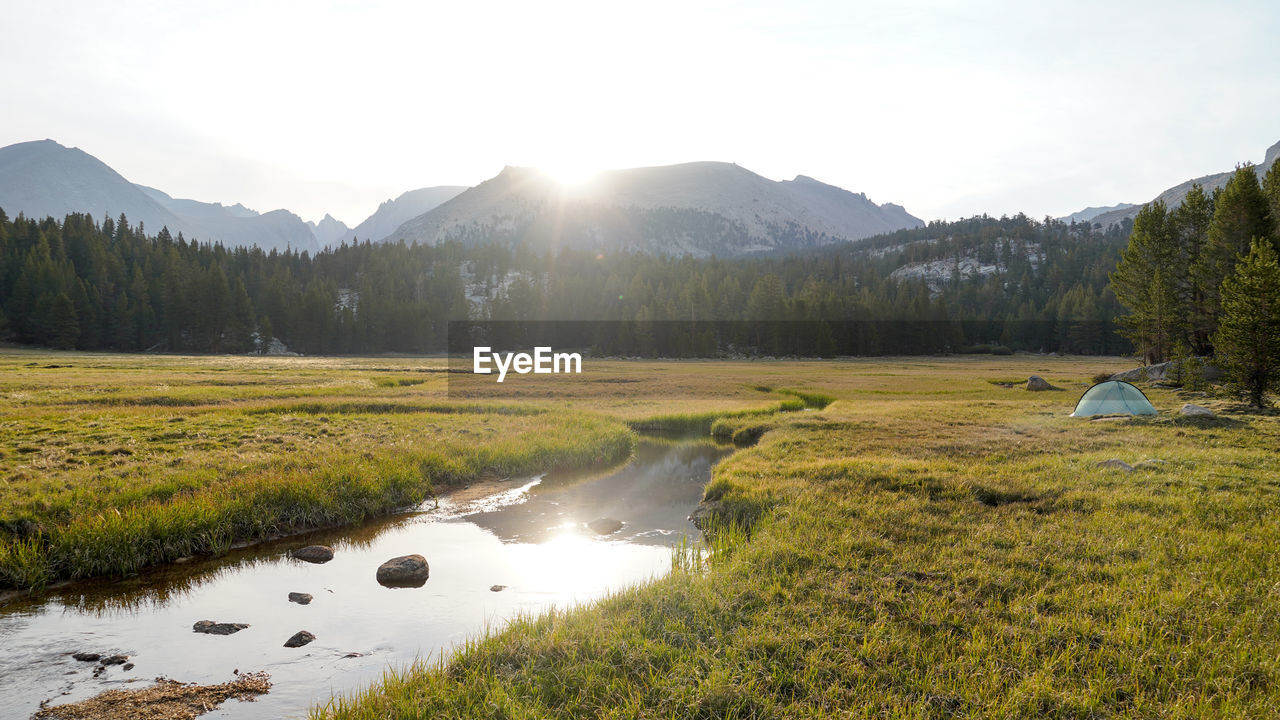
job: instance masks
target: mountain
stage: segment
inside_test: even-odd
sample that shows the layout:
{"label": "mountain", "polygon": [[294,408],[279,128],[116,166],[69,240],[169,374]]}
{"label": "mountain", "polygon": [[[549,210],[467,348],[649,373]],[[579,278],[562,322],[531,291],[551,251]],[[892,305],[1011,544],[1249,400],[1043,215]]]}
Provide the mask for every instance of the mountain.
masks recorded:
{"label": "mountain", "polygon": [[454,239],[471,244],[488,241],[523,242],[546,247],[576,247],[595,250],[654,252],[668,255],[735,256],[783,252],[861,238],[925,224],[896,204],[877,205],[866,197],[801,175],[790,181],[772,181],[731,163],[698,162],[678,165],[609,171],[580,188],[566,188],[535,169],[508,167],[494,177],[402,225],[386,239],[438,243]]}
{"label": "mountain", "polygon": [[1116,205],[1101,207],[1089,207],[1066,216],[1056,218],[1059,220],[1068,224],[1073,223],[1081,223],[1091,221],[1095,218],[1105,213],[1116,211],[1123,211],[1139,207],[1129,203],[1120,203]]}
{"label": "mountain", "polygon": [[172,233],[192,234],[195,228],[148,194],[146,190],[131,183],[100,160],[77,148],[67,148],[51,140],[17,143],[0,149],[0,207],[12,218],[20,212],[31,218],[40,219],[51,216],[60,219],[72,212],[88,212],[99,220],[108,215],[116,219],[123,212],[133,225],[141,222],[152,234],[167,226]]}
{"label": "mountain", "polygon": [[[1234,173],[1234,169],[1186,181],[1169,188],[1152,200],[1161,200],[1170,208],[1180,206],[1193,184],[1200,184],[1207,193],[1224,186]],[[1116,210],[1096,216],[1092,221],[1105,227],[1136,216],[1140,206],[1132,206],[1129,208]],[[1253,166],[1260,182],[1280,155],[1280,141],[1267,148],[1262,164]]]}
{"label": "mountain", "polygon": [[228,246],[257,246],[269,251],[290,249],[315,253],[321,246],[310,225],[291,212],[283,209],[261,214],[240,204],[225,206],[219,203],[208,203],[187,199],[176,199],[157,189],[137,185],[140,189],[181,219],[189,230],[184,231],[188,236],[203,241],[216,241]]}
{"label": "mountain", "polygon": [[306,223],[321,248],[336,245],[350,234],[351,230],[346,224],[334,218],[330,214],[326,214],[319,223],[310,222]]}
{"label": "mountain", "polygon": [[229,246],[255,245],[267,250],[289,248],[314,252],[321,246],[308,224],[286,209],[260,214],[239,204],[229,206],[186,199],[176,199],[157,189],[132,183],[97,158],[77,148],[68,148],[52,140],[14,144],[0,149],[0,206],[10,217],[22,213],[31,218],[62,217],[70,213],[87,213],[97,219],[125,214],[131,224],[143,223],[148,232],[153,234],[166,226],[173,235],[180,233],[190,239],[219,242]]}
{"label": "mountain", "polygon": [[461,186],[437,186],[408,191],[393,200],[384,200],[370,217],[342,235],[341,240],[382,240],[393,234],[403,223],[427,212],[458,195],[468,188]]}

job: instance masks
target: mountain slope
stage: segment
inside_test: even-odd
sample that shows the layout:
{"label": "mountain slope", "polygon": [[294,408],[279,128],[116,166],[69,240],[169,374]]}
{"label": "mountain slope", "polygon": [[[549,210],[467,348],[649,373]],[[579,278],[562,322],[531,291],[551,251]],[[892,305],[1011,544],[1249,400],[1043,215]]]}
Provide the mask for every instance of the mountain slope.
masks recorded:
{"label": "mountain slope", "polygon": [[348,236],[352,230],[346,224],[334,218],[330,214],[326,214],[319,223],[308,222],[307,224],[320,247],[329,247],[337,244]]}
{"label": "mountain slope", "polygon": [[401,226],[386,239],[437,243],[453,239],[465,242],[526,242],[543,246],[681,254],[734,256],[788,251],[924,225],[898,205],[879,206],[860,195],[801,176],[791,181],[774,182],[731,163],[701,162],[678,165],[610,171],[599,175],[587,186],[569,190],[533,169],[507,167],[500,174]]}
{"label": "mountain slope", "polygon": [[[1170,208],[1180,206],[1193,184],[1200,184],[1207,193],[1224,186],[1234,173],[1232,170],[1201,177],[1178,184],[1166,190],[1151,201],[1161,200]],[[1136,216],[1142,206],[1133,206],[1129,208],[1108,212],[1093,218],[1093,223],[1099,223],[1105,228],[1111,225]],[[1260,181],[1280,155],[1280,141],[1267,149],[1262,163],[1253,167]]]}
{"label": "mountain slope", "polygon": [[187,199],[176,199],[157,189],[137,185],[140,189],[180,218],[191,231],[187,234],[202,241],[216,241],[228,246],[258,246],[265,250],[292,250],[314,252],[322,247],[309,224],[296,215],[286,210],[277,210],[262,214],[238,204],[227,206],[217,203],[208,203]]}
{"label": "mountain slope", "polygon": [[21,213],[34,218],[54,217],[60,219],[70,213],[88,213],[98,221],[107,216],[116,218],[123,213],[131,224],[143,223],[150,234],[166,226],[174,236],[181,232],[189,239],[222,243],[228,246],[258,246],[268,250],[289,248],[314,252],[320,245],[308,224],[286,209],[260,214],[239,204],[229,206],[175,198],[160,190],[132,183],[100,160],[77,148],[68,148],[52,140],[14,144],[0,149],[0,207],[11,217]]}
{"label": "mountain slope", "polygon": [[435,186],[408,191],[393,200],[383,201],[374,213],[354,228],[341,235],[341,240],[382,240],[393,234],[403,223],[435,208],[466,190],[465,186]]}
{"label": "mountain slope", "polygon": [[21,213],[36,220],[51,216],[60,220],[69,213],[88,213],[99,221],[105,216],[116,218],[123,212],[132,224],[143,223],[150,233],[167,226],[173,235],[181,232],[192,236],[194,228],[143,190],[131,183],[100,160],[77,148],[67,148],[51,140],[16,143],[0,149],[0,206],[11,217]]}
{"label": "mountain slope", "polygon": [[1122,212],[1139,206],[1129,203],[1120,203],[1112,206],[1096,207],[1089,207],[1062,217],[1056,218],[1065,223],[1081,223],[1093,220],[1099,216],[1108,213],[1116,211]]}

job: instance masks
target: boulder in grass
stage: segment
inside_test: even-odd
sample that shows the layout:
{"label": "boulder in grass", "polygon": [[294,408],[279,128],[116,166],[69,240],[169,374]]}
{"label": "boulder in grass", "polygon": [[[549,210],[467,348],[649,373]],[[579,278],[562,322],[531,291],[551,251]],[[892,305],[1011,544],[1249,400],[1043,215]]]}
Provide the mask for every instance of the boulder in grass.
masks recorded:
{"label": "boulder in grass", "polygon": [[1038,375],[1031,375],[1028,379],[1026,386],[1027,391],[1045,391],[1055,389],[1048,382]]}
{"label": "boulder in grass", "polygon": [[1215,417],[1215,413],[1211,410],[1202,406],[1194,404],[1185,404],[1179,411],[1181,415],[1197,417]]}
{"label": "boulder in grass", "polygon": [[313,563],[324,563],[332,560],[334,556],[334,552],[331,547],[319,545],[312,545],[294,550],[291,554],[295,559]]}
{"label": "boulder in grass", "polygon": [[303,630],[296,633],[292,636],[284,643],[284,647],[291,648],[295,648],[304,646],[315,640],[315,636],[307,631]]}
{"label": "boulder in grass", "polygon": [[221,623],[208,620],[201,620],[193,624],[193,632],[202,634],[221,635],[231,635],[250,626],[244,623]]}
{"label": "boulder in grass", "polygon": [[1134,467],[1123,461],[1115,458],[1113,458],[1097,463],[1097,468],[1119,470],[1125,472],[1132,472]]}
{"label": "boulder in grass", "polygon": [[599,518],[588,523],[588,527],[593,531],[601,535],[608,535],[618,532],[623,526],[622,522],[613,518]]}
{"label": "boulder in grass", "polygon": [[429,577],[429,566],[425,558],[420,553],[393,558],[385,562],[377,569],[376,578],[380,584],[390,587],[422,587]]}

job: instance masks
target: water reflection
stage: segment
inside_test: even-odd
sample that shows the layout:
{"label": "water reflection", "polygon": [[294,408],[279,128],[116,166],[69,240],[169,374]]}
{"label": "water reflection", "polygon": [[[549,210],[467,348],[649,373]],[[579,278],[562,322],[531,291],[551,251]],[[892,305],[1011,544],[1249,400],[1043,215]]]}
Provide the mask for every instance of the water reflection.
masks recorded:
{"label": "water reflection", "polygon": [[[566,473],[504,483],[483,503],[443,500],[439,507],[381,520],[359,528],[316,533],[233,552],[224,557],[168,567],[125,581],[80,583],[38,598],[0,608],[0,718],[27,718],[46,697],[60,703],[163,675],[187,682],[225,682],[234,669],[270,671],[276,688],[253,704],[230,701],[210,717],[297,717],[335,692],[353,691],[378,680],[386,667],[402,667],[418,657],[432,657],[513,616],[588,600],[670,570],[670,546],[694,530],[685,518],[699,500],[713,463],[727,452],[712,445],[642,443],[630,465],[596,476]],[[428,557],[432,577],[422,589],[387,589],[375,583],[376,566],[390,557],[414,553]],[[136,669],[111,668],[99,678],[92,677],[94,664],[73,661],[68,653],[83,651],[130,655]],[[314,566],[287,558],[290,549],[313,542],[335,546],[334,561]],[[194,635],[190,625],[204,619],[251,625],[233,636]],[[603,537],[585,526],[599,517],[612,517],[624,523],[620,531]],[[303,628],[317,635],[316,641],[301,649],[283,648],[284,640]],[[287,601],[289,591],[312,593],[314,601],[305,607]]]}

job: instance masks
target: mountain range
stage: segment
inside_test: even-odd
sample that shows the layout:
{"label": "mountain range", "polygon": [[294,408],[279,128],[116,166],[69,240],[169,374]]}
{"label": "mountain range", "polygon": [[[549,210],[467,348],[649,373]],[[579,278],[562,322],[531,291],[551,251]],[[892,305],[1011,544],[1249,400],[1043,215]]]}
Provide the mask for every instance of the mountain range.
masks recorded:
{"label": "mountain range", "polygon": [[305,222],[293,212],[282,209],[260,213],[241,204],[227,205],[175,198],[159,189],[132,183],[102,161],[78,148],[68,148],[52,140],[18,143],[0,149],[0,208],[12,217],[21,212],[29,217],[62,217],[75,212],[90,213],[94,218],[126,216],[132,224],[142,223],[150,234],[166,226],[173,235],[180,233],[191,239],[220,242],[228,246],[256,246],[268,250],[314,251],[357,238],[379,240],[409,217],[425,212],[465,189],[460,187],[423,188],[383,203],[375,213],[354,229],[327,214],[319,223]]}
{"label": "mountain range", "polygon": [[428,212],[405,222],[387,239],[437,243],[456,240],[465,243],[489,241],[526,243],[541,247],[572,247],[603,251],[644,251],[670,255],[737,256],[792,251],[921,226],[925,223],[894,204],[877,205],[866,197],[801,175],[790,181],[772,181],[732,163],[697,162],[677,165],[608,171],[577,188],[568,188],[535,169],[511,167]]}
{"label": "mountain range", "polygon": [[1130,203],[1120,203],[1115,205],[1100,207],[1089,207],[1071,214],[1057,218],[1059,220],[1065,223],[1082,223],[1090,221],[1101,215],[1115,211],[1123,211],[1139,207]]}
{"label": "mountain range", "polygon": [[[1224,187],[1235,171],[1229,170],[1185,181],[1169,188],[1150,201],[1161,200],[1170,208],[1180,206],[1193,184],[1200,184],[1207,194],[1218,188]],[[1121,204],[1105,212],[1100,213],[1086,219],[1105,228],[1136,216],[1142,205]],[[1252,166],[1260,181],[1280,156],[1280,141],[1267,148],[1262,163]]]}
{"label": "mountain range", "polygon": [[792,251],[924,225],[897,204],[877,205],[866,197],[804,176],[788,181],[772,181],[734,164],[709,162],[609,171],[580,188],[568,189],[537,170],[509,167],[476,187],[444,186],[412,190],[384,203],[368,218],[352,229],[328,214],[318,222],[307,222],[285,209],[259,213],[240,204],[228,205],[175,198],[161,190],[132,183],[89,153],[45,140],[0,147],[0,207],[10,215],[60,218],[72,212],[86,212],[96,217],[126,215],[131,223],[143,223],[150,233],[166,226],[171,233],[227,245],[312,251],[354,240],[440,242],[523,242],[548,247],[572,246],[597,250],[733,256]]}

